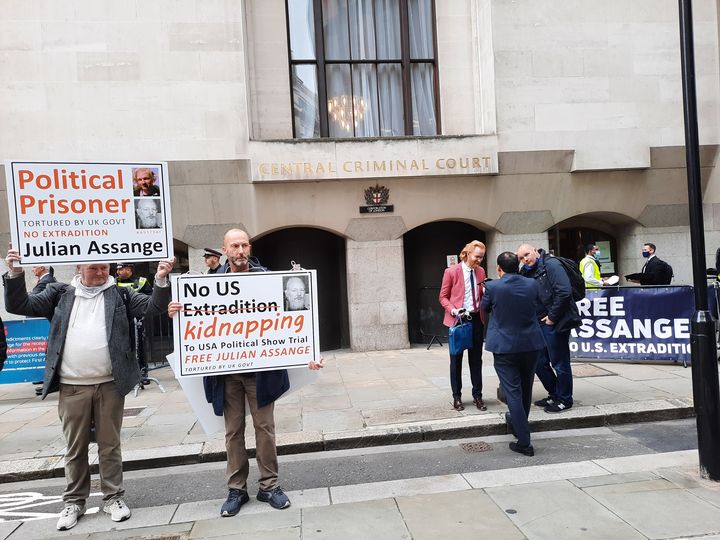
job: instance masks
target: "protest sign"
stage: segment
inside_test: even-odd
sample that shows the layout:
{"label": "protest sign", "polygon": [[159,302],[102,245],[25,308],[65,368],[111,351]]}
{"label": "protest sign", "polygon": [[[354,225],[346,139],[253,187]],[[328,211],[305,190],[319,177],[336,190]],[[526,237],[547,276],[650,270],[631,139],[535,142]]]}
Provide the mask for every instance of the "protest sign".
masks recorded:
{"label": "protest sign", "polygon": [[586,298],[576,303],[582,318],[582,326],[571,332],[570,349],[572,357],[613,360],[650,361],[670,361],[681,362],[690,360],[690,319],[694,310],[693,292],[691,287],[626,287],[621,288],[588,290]]}
{"label": "protest sign", "polygon": [[47,319],[37,318],[29,318],[29,319],[13,320],[4,321],[7,346],[7,359],[0,374],[0,384],[37,381],[43,379],[47,342],[49,331],[49,323]]}
{"label": "protest sign", "polygon": [[314,270],[285,272],[252,272],[204,275],[183,275],[175,277],[172,299],[182,304],[182,309],[174,318],[175,351],[179,354],[178,377],[262,371],[283,368],[306,367],[309,362],[320,360],[316,274]]}
{"label": "protest sign", "polygon": [[[179,376],[179,361],[177,353],[173,352],[166,356],[170,366],[199,422],[206,434],[210,435],[225,431],[224,416],[215,415],[212,404],[208,401],[204,389],[202,377]],[[319,376],[319,372],[315,370],[303,369],[288,370],[289,389],[279,399],[283,399],[293,394],[308,384],[316,382]],[[250,407],[245,407],[245,416],[249,416],[251,412]]]}
{"label": "protest sign", "polygon": [[13,245],[21,253],[21,266],[121,261],[134,262],[160,260],[174,256],[167,165],[161,162],[121,163],[33,162],[5,161],[11,238]]}

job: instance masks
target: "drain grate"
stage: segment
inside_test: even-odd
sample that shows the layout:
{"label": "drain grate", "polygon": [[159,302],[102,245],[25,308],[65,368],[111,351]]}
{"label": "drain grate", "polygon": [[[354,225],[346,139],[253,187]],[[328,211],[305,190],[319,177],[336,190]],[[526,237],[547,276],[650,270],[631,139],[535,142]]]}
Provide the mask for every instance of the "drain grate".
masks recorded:
{"label": "drain grate", "polygon": [[133,407],[125,408],[123,411],[123,417],[127,418],[132,417],[138,416],[145,408],[144,406],[142,407]]}
{"label": "drain grate", "polygon": [[484,452],[492,450],[492,446],[490,444],[483,442],[472,442],[470,443],[461,443],[460,446],[463,451],[467,453],[477,453]]}

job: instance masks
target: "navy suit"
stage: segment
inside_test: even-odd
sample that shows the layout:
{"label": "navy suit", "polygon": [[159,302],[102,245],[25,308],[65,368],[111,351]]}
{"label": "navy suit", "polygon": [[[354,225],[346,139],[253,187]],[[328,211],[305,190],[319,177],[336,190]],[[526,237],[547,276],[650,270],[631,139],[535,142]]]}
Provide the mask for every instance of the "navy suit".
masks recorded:
{"label": "navy suit", "polygon": [[512,425],[520,446],[526,447],[530,446],[530,432],[528,420],[532,397],[532,387],[538,355],[545,345],[542,333],[536,314],[537,305],[540,301],[540,291],[536,281],[516,274],[505,274],[501,279],[487,282],[481,306],[484,311],[492,313],[487,332],[485,348],[494,354],[494,366],[507,400]]}

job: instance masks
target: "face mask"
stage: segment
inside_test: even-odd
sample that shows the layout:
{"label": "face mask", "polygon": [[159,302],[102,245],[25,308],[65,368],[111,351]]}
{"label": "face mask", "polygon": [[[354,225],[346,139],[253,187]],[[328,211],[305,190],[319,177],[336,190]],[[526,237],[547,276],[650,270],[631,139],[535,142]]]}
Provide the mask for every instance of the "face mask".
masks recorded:
{"label": "face mask", "polygon": [[533,269],[534,267],[535,266],[526,265],[528,264],[523,264],[522,269],[526,271],[529,271]]}
{"label": "face mask", "polygon": [[597,250],[594,255],[596,257],[594,258],[599,258],[601,255],[601,251],[599,250]]}
{"label": "face mask", "polygon": [[650,257],[650,253],[648,252],[643,251],[642,254],[642,255],[644,258],[648,258]]}

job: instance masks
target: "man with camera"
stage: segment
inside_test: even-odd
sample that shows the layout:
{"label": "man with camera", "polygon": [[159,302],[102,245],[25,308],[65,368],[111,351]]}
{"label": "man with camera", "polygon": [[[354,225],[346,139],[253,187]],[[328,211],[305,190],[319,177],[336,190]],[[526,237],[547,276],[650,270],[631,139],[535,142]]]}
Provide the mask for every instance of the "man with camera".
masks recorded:
{"label": "man with camera", "polygon": [[[483,293],[481,285],[486,277],[485,271],[480,265],[485,255],[486,248],[482,242],[475,240],[465,245],[460,254],[461,262],[446,269],[443,276],[439,300],[445,312],[443,323],[449,328],[453,326],[457,318],[470,320],[472,324],[472,348],[468,350],[468,361],[471,377],[473,402],[480,411],[488,410],[482,398],[482,349],[484,328],[480,308]],[[450,354],[450,380],[453,398],[453,408],[458,411],[464,410],[461,397],[462,383],[462,350],[457,355]]]}

